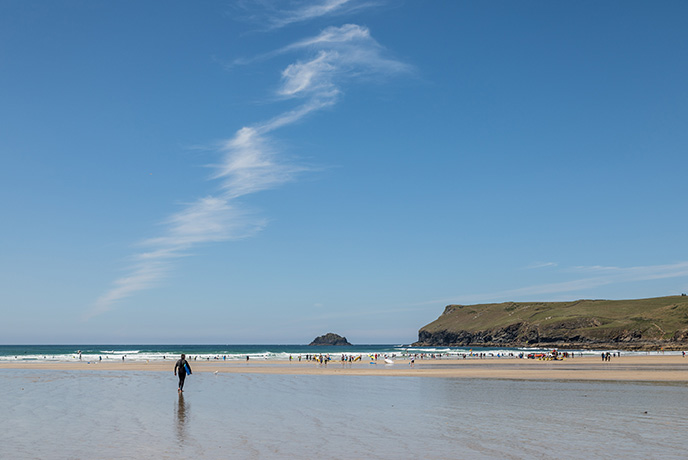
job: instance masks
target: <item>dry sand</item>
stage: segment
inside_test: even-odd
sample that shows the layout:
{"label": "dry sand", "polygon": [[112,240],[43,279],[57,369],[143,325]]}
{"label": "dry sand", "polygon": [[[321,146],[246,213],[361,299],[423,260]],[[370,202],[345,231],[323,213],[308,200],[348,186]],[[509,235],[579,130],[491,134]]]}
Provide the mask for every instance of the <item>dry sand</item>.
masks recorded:
{"label": "dry sand", "polygon": [[[367,360],[350,364],[343,364],[336,360],[324,365],[302,361],[273,361],[253,360],[249,362],[241,361],[190,361],[194,374],[202,372],[313,375],[406,376],[421,377],[468,378],[525,380],[566,380],[611,381],[682,382],[688,382],[688,358],[674,355],[668,356],[624,356],[612,358],[611,362],[603,362],[600,357],[585,357],[555,361],[501,358],[479,359],[445,359],[417,360],[412,368],[407,360],[395,360],[394,365],[387,365],[381,360],[374,364]],[[175,359],[146,362],[59,362],[22,362],[0,363],[0,369],[116,371],[135,371],[172,372]]]}

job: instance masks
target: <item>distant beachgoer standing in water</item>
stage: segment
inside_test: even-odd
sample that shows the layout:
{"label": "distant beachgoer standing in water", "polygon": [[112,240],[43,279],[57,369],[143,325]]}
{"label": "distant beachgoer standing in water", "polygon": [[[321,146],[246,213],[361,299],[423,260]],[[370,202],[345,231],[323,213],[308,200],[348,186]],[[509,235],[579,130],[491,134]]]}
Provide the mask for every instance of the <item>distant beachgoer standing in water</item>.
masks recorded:
{"label": "distant beachgoer standing in water", "polygon": [[174,374],[179,376],[179,380],[178,389],[178,393],[182,393],[185,379],[188,371],[188,374],[192,374],[191,368],[185,358],[185,354],[181,354],[181,358],[176,362],[174,369]]}

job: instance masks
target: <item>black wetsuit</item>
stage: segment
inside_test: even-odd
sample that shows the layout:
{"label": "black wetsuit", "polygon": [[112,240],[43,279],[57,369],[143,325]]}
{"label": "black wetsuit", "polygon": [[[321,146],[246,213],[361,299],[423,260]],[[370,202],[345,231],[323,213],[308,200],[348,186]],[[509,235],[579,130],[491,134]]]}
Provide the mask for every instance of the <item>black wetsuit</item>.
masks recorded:
{"label": "black wetsuit", "polygon": [[183,390],[184,383],[186,375],[186,369],[188,365],[189,372],[191,375],[191,369],[188,363],[185,359],[179,359],[175,365],[175,371],[177,372],[179,379],[179,387],[178,385],[179,390]]}

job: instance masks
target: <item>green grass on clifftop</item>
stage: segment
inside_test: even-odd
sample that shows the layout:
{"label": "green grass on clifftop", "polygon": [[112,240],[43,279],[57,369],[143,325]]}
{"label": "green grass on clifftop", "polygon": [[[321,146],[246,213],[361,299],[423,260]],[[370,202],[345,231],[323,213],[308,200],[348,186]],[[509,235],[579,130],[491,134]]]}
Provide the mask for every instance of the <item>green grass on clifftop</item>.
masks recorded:
{"label": "green grass on clifftop", "polygon": [[582,300],[567,302],[529,302],[470,305],[449,305],[438,319],[421,328],[419,332],[419,342],[427,344],[445,344],[452,340],[475,343],[477,334],[486,342],[492,341],[506,330],[510,330],[512,339],[519,344],[538,342],[589,342],[688,341],[688,296],[671,296],[667,297],[631,300]]}

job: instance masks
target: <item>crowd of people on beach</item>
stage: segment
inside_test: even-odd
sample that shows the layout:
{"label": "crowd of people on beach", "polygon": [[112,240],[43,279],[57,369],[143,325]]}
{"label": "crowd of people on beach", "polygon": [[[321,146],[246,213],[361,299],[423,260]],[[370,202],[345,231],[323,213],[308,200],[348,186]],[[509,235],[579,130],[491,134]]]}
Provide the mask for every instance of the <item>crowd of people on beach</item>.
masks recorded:
{"label": "crowd of people on beach", "polygon": [[607,362],[611,361],[611,358],[614,357],[620,357],[621,353],[619,352],[613,352],[615,353],[608,352],[604,352],[601,354],[602,360],[603,361],[607,361]]}
{"label": "crowd of people on beach", "polygon": [[[333,359],[329,353],[324,354],[306,354],[303,358],[306,362],[314,362],[321,365],[325,365]],[[350,364],[354,362],[360,361],[364,358],[362,354],[355,355],[355,354],[343,354],[340,355],[340,363],[345,364]],[[381,358],[388,359],[397,355],[377,354],[368,355],[371,360],[376,361]],[[298,355],[298,362],[302,360],[302,355]],[[294,359],[291,354],[289,357],[289,362]]]}
{"label": "crowd of people on beach", "polygon": [[[343,364],[349,364],[370,359],[370,363],[375,364],[382,359],[390,360],[398,358],[408,360],[412,366],[416,360],[473,359],[529,359],[552,360],[571,359],[588,355],[597,355],[597,352],[573,351],[564,351],[552,350],[548,352],[541,351],[527,352],[508,352],[504,351],[484,352],[475,352],[471,349],[467,352],[424,352],[412,353],[408,351],[397,353],[352,354],[342,353],[339,357],[339,361]],[[330,353],[318,353],[316,354],[288,354],[289,362],[296,361],[314,362],[320,365],[325,365],[335,359]],[[229,361],[236,360],[236,355],[223,355],[205,356],[187,356],[188,361]],[[127,355],[113,356],[102,356],[94,357],[90,354],[90,361],[98,362],[115,359],[123,361],[129,357]],[[252,359],[261,359],[266,360],[273,359],[278,361],[286,358],[277,356],[271,357],[267,355],[244,355],[247,363]],[[611,357],[621,357],[621,351],[605,352],[601,353],[602,360],[606,362],[611,361]],[[72,358],[79,361],[83,360],[81,350],[77,350]],[[161,359],[166,360],[172,356],[163,355]],[[685,358],[687,352],[683,351],[681,355]],[[664,354],[665,350],[654,352]],[[648,356],[653,352],[647,351]],[[42,359],[49,359],[45,355]]]}
{"label": "crowd of people on beach", "polygon": [[[568,358],[574,359],[576,353],[567,351],[561,352],[556,349],[546,353],[530,353],[525,357],[529,359],[552,360],[562,360]],[[581,358],[584,354],[580,351],[579,355]]]}

